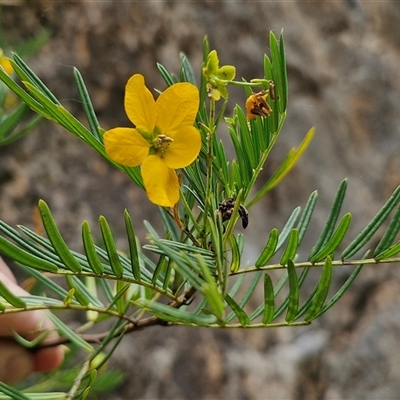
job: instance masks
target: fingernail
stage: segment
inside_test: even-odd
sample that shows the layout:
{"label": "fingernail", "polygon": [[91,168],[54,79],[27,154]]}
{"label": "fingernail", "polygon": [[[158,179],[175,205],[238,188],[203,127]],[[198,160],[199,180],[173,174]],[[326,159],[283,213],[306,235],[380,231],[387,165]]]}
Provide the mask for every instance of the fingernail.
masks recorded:
{"label": "fingernail", "polygon": [[7,384],[12,384],[22,380],[26,377],[33,372],[34,365],[32,356],[25,350],[21,348],[11,345],[9,349],[2,349],[0,356],[0,372],[1,378],[0,380]]}

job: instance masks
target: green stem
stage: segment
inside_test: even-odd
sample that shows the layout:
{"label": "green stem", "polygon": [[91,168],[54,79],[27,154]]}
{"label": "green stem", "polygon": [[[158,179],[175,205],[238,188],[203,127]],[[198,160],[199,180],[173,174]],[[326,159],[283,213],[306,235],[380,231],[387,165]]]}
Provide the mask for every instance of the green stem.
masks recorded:
{"label": "green stem", "polygon": [[[176,218],[179,218],[179,223],[175,219],[174,214],[170,211],[168,211],[168,214],[177,224],[182,233],[188,237],[196,247],[202,247],[200,242],[196,239],[186,224],[184,224],[182,220],[181,221],[178,214]],[[200,232],[201,231],[199,226],[191,209],[188,204],[186,199],[181,189],[180,190],[180,200],[181,200],[185,210],[185,212],[189,217],[193,224],[193,228],[198,232]]]}
{"label": "green stem", "polygon": [[[217,324],[213,324],[207,325],[207,328],[211,328],[228,329],[235,328],[233,329],[241,328],[245,329],[250,328],[254,329],[255,328],[270,328],[300,326],[310,325],[312,323],[309,321],[301,321],[299,322],[287,322],[273,323],[265,325],[261,323],[252,324],[246,325],[242,325],[238,323],[232,324],[221,325]],[[198,325],[189,323],[181,323],[172,323],[171,325],[187,326],[192,327],[198,327]]]}
{"label": "green stem", "polygon": [[[206,189],[205,204],[204,209],[203,224],[203,228],[205,232],[207,231],[208,217],[209,210],[212,191],[213,154],[212,143],[212,137],[215,131],[215,100],[210,99],[210,110],[209,125],[207,131],[207,138],[206,136],[207,144],[207,161]],[[206,233],[203,239],[203,244],[206,249]]]}
{"label": "green stem", "polygon": [[235,86],[248,87],[253,87],[268,86],[271,81],[266,79],[253,79],[249,82],[224,80],[220,79],[217,81],[222,84],[230,84]]}
{"label": "green stem", "polygon": [[[272,136],[272,138],[268,148],[263,152],[260,161],[258,165],[253,172],[251,179],[247,187],[243,196],[243,202],[245,202],[251,191],[270,153],[276,142],[285,121],[286,117],[286,113],[281,114],[281,119],[278,127],[276,132]],[[251,201],[246,204],[246,207],[249,208],[256,203],[259,199],[258,192],[252,199]]]}
{"label": "green stem", "polygon": [[[347,266],[370,265],[375,265],[393,263],[400,263],[400,257],[392,258],[379,260],[379,261],[373,258],[368,259],[352,260],[340,260],[332,261],[332,266],[335,267]],[[273,264],[257,268],[254,266],[246,268],[230,273],[230,276],[235,275],[243,274],[260,271],[281,270],[287,270],[287,267],[285,265],[277,264]],[[324,266],[326,260],[314,263],[308,262],[294,263],[295,268],[320,268]]]}

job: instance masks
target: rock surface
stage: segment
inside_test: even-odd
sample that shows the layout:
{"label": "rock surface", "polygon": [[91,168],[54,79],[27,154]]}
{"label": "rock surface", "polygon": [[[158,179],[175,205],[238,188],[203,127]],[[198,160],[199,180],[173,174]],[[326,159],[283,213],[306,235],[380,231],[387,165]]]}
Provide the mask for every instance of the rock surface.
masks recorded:
{"label": "rock surface", "polygon": [[[263,204],[251,213],[248,231],[254,248],[249,250],[249,259],[263,246],[271,227],[280,227],[296,205],[304,205],[310,193],[317,188],[320,195],[314,222],[316,238],[324,222],[340,181],[346,177],[350,180],[345,210],[354,213],[353,234],[367,223],[400,182],[399,142],[400,120],[400,2],[368,2],[353,0],[306,2],[201,1],[195,2],[154,1],[148,2],[84,2],[39,0],[34,2],[28,1],[3,6],[1,17],[4,32],[14,41],[30,37],[45,28],[51,32],[51,37],[40,53],[29,61],[30,65],[70,110],[83,118],[73,78],[72,66],[79,68],[87,84],[102,126],[107,128],[128,123],[122,107],[125,81],[135,72],[144,72],[149,87],[162,87],[162,81],[156,69],[156,61],[173,71],[178,72],[180,50],[186,54],[197,69],[201,67],[201,45],[204,35],[208,35],[213,48],[218,49],[222,64],[236,64],[238,75],[250,79],[262,74],[262,55],[267,52],[269,29],[278,34],[283,27],[286,41],[290,94],[287,123],[265,171],[265,180],[291,147],[298,145],[309,128],[315,125],[317,134],[307,153],[289,177],[266,198]],[[326,316],[307,328],[247,331],[215,331],[203,329],[154,328],[125,338],[114,359],[114,365],[123,368],[127,378],[124,386],[107,398],[118,399],[384,399],[397,398],[400,391],[400,353],[395,350],[400,339],[399,292],[400,283],[396,265],[365,268],[352,288]],[[46,121],[30,136],[0,150],[0,218],[11,224],[34,225],[33,209],[40,197],[48,202],[68,242],[79,249],[80,223],[86,218],[94,226],[99,215],[106,215],[116,232],[123,232],[123,208],[128,208],[137,219],[157,220],[154,209],[122,173],[113,169],[76,138]],[[338,286],[348,275],[348,269],[335,271]],[[242,92],[236,92],[233,103],[244,103]],[[311,233],[304,248],[314,240]]]}

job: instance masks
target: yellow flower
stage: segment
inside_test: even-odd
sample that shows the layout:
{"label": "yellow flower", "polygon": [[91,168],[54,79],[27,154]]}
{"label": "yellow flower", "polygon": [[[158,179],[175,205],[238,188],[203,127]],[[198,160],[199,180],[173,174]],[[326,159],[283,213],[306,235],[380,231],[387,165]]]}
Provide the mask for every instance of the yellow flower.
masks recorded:
{"label": "yellow flower", "polygon": [[197,87],[189,83],[178,83],[174,84],[161,93],[156,102],[144,81],[144,76],[135,73],[127,82],[125,96],[125,112],[135,128],[118,127],[105,132],[104,137],[105,148],[108,156],[115,161],[126,166],[141,166],[141,170],[143,181],[148,197],[153,203],[165,207],[172,207],[179,201],[179,185],[178,178],[174,170],[188,166],[197,158],[201,147],[201,137],[199,131],[193,126],[199,107],[199,92]]}
{"label": "yellow flower", "polygon": [[206,86],[208,97],[216,101],[220,100],[221,96],[222,97],[227,100],[228,96],[228,92],[226,88],[227,84],[234,79],[236,72],[235,67],[230,65],[219,67],[219,59],[216,50],[212,50],[208,55],[205,63],[202,69],[203,76],[205,77],[207,81]]}
{"label": "yellow flower", "polygon": [[0,47],[0,64],[8,75],[11,75],[13,72],[13,68],[11,64],[9,59],[5,56],[3,51]]}

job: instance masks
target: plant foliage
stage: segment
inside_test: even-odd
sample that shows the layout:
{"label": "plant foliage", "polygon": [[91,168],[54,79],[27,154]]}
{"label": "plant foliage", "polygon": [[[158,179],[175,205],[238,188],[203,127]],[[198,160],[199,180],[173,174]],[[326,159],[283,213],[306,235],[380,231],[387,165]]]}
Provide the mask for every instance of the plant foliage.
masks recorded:
{"label": "plant foliage", "polygon": [[[131,215],[126,209],[123,214],[128,248],[123,252],[117,248],[112,222],[100,215],[99,222],[101,240],[92,238],[92,228],[86,220],[82,224],[82,252],[72,251],[64,240],[50,209],[43,199],[38,206],[46,235],[41,235],[23,226],[13,228],[0,220],[0,253],[14,260],[41,285],[41,293],[23,297],[13,295],[0,281],[0,309],[3,314],[42,309],[59,312],[50,315],[60,334],[60,339],[52,343],[41,341],[32,344],[37,347],[68,343],[86,353],[78,382],[68,393],[52,393],[50,399],[83,398],[88,395],[95,373],[111,354],[123,335],[155,325],[179,325],[215,328],[266,328],[307,325],[330,309],[350,287],[363,265],[399,262],[400,243],[396,238],[400,229],[400,188],[396,189],[388,200],[360,233],[353,238],[348,235],[352,213],[342,211],[347,185],[346,179],[341,182],[322,231],[311,249],[302,249],[301,254],[308,253],[308,259],[299,260],[303,237],[310,228],[318,193],[313,191],[306,203],[295,208],[281,228],[275,227],[265,234],[265,244],[253,266],[244,266],[241,260],[245,243],[243,229],[234,229],[239,220],[246,227],[252,206],[283,180],[308,146],[314,134],[312,127],[300,145],[290,151],[282,163],[261,188],[257,189],[255,183],[283,128],[288,101],[288,91],[283,34],[278,37],[270,33],[270,54],[263,57],[264,77],[249,81],[230,81],[225,84],[243,86],[247,97],[252,95],[252,87],[258,87],[263,93],[269,91],[268,105],[272,110],[269,116],[246,119],[246,111],[237,104],[232,117],[224,118],[226,102],[219,107],[207,95],[207,82],[203,75],[200,85],[201,102],[196,122],[203,138],[200,158],[182,171],[181,202],[172,209],[159,208],[164,230],[159,232],[145,220],[148,242],[141,247],[136,237]],[[57,123],[99,152],[105,159],[127,174],[137,186],[143,188],[139,167],[122,167],[108,157],[102,141],[103,130],[99,124],[81,74],[75,69],[76,83],[87,119],[87,127],[67,111],[60,102],[17,54],[10,61],[23,86],[19,85],[0,68],[0,79],[28,106],[38,114]],[[195,83],[193,69],[185,55],[181,55],[181,66],[178,77],[171,74],[161,65],[157,67],[168,86],[180,81]],[[74,310],[86,313],[87,323],[78,330],[73,330],[62,321],[60,310]],[[233,160],[228,159],[223,143],[216,135],[218,126],[227,121],[229,135],[236,153]],[[341,288],[332,288],[334,269],[343,265],[353,266],[353,271]],[[23,399],[46,398],[44,393],[27,394],[0,383],[0,389],[7,398]],[[304,289],[310,268],[320,268],[320,278],[312,291]],[[113,322],[101,333],[90,333],[91,328],[106,321]],[[104,351],[107,355],[104,361],[93,368],[92,363]],[[204,59],[209,53],[209,43],[204,40]],[[65,277],[65,284],[52,280],[54,276]],[[386,229],[377,241],[377,231]],[[25,340],[24,346],[33,346]]]}

